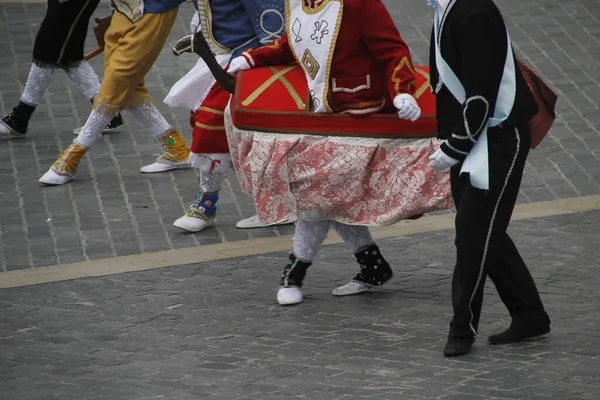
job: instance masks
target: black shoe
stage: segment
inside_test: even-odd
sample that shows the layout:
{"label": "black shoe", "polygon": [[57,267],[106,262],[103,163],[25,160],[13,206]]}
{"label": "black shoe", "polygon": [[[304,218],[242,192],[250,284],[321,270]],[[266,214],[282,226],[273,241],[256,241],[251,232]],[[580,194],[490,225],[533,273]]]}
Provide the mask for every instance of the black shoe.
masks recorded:
{"label": "black shoe", "polygon": [[110,122],[105,128],[102,133],[110,132],[115,130],[123,125],[123,121],[122,117],[120,113],[118,113]]}
{"label": "black shoe", "polygon": [[393,276],[393,272],[390,266],[380,253],[378,246],[374,244],[354,254],[360,266],[360,272],[351,280],[362,283],[369,287],[380,286],[390,280]]}
{"label": "black shoe", "polygon": [[503,332],[489,336],[488,339],[489,343],[494,345],[515,343],[529,339],[541,336],[548,334],[551,330],[549,324],[544,326],[534,326],[526,328],[519,328],[511,326]]}
{"label": "black shoe", "polygon": [[12,111],[7,115],[0,120],[0,135],[25,135],[28,128],[28,124],[29,120],[23,117],[14,111]]}
{"label": "black shoe", "polygon": [[451,338],[449,338],[445,346],[443,353],[445,357],[455,357],[467,354],[471,351],[474,340],[462,340]]}

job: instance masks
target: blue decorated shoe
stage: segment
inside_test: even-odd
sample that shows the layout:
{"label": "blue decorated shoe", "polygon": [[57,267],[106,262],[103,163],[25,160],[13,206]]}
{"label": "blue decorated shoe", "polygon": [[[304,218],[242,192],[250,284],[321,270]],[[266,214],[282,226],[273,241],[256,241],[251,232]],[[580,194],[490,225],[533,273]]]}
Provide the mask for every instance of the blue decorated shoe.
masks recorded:
{"label": "blue decorated shoe", "polygon": [[218,192],[208,193],[201,190],[197,194],[195,199],[186,212],[185,215],[175,221],[174,226],[189,232],[198,232],[215,223],[216,209],[216,204],[218,200]]}

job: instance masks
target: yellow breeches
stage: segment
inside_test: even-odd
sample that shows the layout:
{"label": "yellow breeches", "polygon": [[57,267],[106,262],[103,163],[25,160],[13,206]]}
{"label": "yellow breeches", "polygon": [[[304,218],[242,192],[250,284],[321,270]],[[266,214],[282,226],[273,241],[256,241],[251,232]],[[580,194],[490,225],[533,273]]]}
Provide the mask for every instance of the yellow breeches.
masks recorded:
{"label": "yellow breeches", "polygon": [[118,112],[131,106],[153,102],[144,84],[144,78],[157,59],[170,33],[178,12],[178,7],[168,12],[159,14],[146,14],[138,23],[133,23],[117,11],[113,15],[111,24],[105,35],[105,48],[104,77],[101,83],[100,93],[95,99],[94,108],[99,112],[113,116]]}

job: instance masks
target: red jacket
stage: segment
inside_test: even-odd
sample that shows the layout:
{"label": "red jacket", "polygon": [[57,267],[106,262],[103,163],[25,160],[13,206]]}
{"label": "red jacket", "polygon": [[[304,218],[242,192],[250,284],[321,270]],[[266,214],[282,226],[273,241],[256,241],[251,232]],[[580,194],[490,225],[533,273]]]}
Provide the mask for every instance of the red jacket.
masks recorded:
{"label": "red jacket", "polygon": [[[344,112],[356,114],[369,114],[375,112],[394,112],[392,100],[397,94],[408,93],[414,95],[415,85],[415,75],[410,52],[383,3],[379,0],[343,0],[343,14],[331,64],[329,103],[334,112]],[[248,50],[242,54],[252,67],[288,64],[296,61],[288,43],[288,33],[266,47]]]}

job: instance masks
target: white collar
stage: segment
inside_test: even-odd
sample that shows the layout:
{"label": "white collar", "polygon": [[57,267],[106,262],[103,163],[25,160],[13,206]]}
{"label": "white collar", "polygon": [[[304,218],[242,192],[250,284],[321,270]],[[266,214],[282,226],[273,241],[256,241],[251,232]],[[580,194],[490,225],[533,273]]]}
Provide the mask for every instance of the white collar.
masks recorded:
{"label": "white collar", "polygon": [[440,6],[440,11],[443,13],[449,4],[451,0],[436,0],[438,4],[439,8]]}

